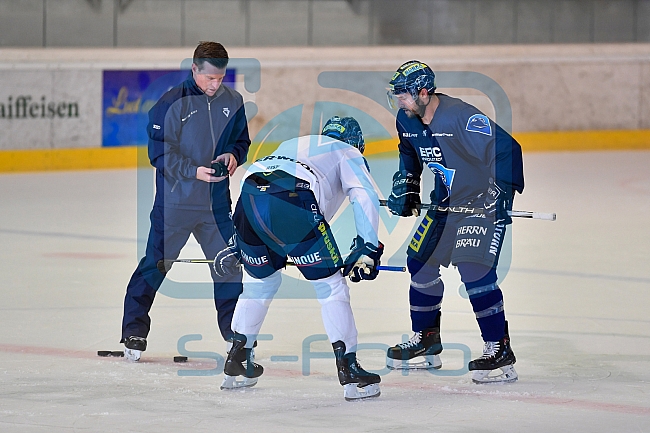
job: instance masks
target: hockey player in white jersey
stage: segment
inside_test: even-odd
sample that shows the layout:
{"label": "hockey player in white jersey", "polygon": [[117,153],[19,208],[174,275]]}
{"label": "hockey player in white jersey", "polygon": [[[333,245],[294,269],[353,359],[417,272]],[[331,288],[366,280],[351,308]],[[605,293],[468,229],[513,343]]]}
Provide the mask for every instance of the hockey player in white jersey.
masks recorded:
{"label": "hockey player in white jersey", "polygon": [[[352,282],[376,278],[383,248],[378,239],[378,197],[371,182],[367,164],[362,155],[365,146],[359,123],[353,118],[335,116],[327,121],[320,135],[303,136],[283,142],[275,152],[253,163],[246,174],[234,216],[236,232],[228,248],[218,254],[214,263],[216,274],[228,275],[242,263],[245,271],[243,281],[244,289],[234,313],[232,325],[235,336],[224,367],[225,376],[221,388],[226,389],[254,386],[264,367],[253,362],[252,350],[271,302],[281,283],[281,272],[290,258],[306,279],[312,282],[320,303],[323,323],[334,351],[338,376],[346,401],[380,396],[380,376],[363,370],[356,358],[357,330],[350,304],[349,289],[343,276],[349,276]],[[347,197],[352,205],[357,233],[350,255],[343,261],[328,223]]]}

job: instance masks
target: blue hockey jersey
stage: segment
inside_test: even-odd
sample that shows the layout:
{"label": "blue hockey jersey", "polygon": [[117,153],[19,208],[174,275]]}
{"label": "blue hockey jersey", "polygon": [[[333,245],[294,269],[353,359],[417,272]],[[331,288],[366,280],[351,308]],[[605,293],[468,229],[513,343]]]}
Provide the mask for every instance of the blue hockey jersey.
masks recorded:
{"label": "blue hockey jersey", "polygon": [[445,173],[446,181],[450,191],[450,206],[465,206],[488,188],[490,178],[494,179],[497,185],[509,194],[521,193],[524,187],[523,164],[521,148],[519,144],[513,137],[473,106],[459,99],[437,93],[440,102],[429,125],[424,125],[419,117],[408,117],[404,110],[399,110],[396,121],[399,138],[400,169],[420,176],[425,168],[433,170],[437,169]]}

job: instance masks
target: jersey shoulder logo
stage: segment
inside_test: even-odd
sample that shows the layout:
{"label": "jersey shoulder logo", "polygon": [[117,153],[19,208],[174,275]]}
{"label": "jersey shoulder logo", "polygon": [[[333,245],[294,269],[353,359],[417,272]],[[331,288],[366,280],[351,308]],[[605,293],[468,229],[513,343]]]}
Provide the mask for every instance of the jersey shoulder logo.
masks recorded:
{"label": "jersey shoulder logo", "polygon": [[417,138],[418,136],[418,134],[416,133],[403,132],[402,135],[403,137],[410,138]]}
{"label": "jersey shoulder logo", "polygon": [[467,132],[475,132],[490,136],[492,135],[492,130],[490,122],[487,116],[480,114],[473,114],[468,120],[466,128]]}

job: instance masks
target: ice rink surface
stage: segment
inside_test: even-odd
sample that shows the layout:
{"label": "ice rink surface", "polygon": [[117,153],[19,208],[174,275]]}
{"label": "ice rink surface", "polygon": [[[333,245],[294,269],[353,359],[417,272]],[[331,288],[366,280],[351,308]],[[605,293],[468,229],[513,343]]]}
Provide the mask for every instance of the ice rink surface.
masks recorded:
{"label": "ice rink surface", "polygon": [[[508,385],[474,385],[465,367],[468,360],[481,354],[482,343],[469,301],[461,296],[459,275],[452,267],[443,273],[446,289],[442,310],[443,368],[435,372],[402,373],[385,371],[385,348],[411,335],[408,313],[408,274],[383,272],[376,280],[351,286],[351,297],[362,346],[358,354],[364,368],[382,373],[381,397],[363,402],[346,403],[336,377],[333,359],[319,358],[319,353],[331,354],[331,345],[318,337],[324,333],[317,300],[289,296],[274,300],[262,330],[273,341],[260,341],[256,359],[267,369],[256,387],[242,391],[219,391],[225,346],[218,333],[211,299],[181,299],[159,294],[153,308],[149,346],[140,363],[96,356],[97,350],[118,350],[125,286],[139,259],[137,237],[137,170],[0,174],[0,432],[262,432],[392,432],[419,431],[456,432],[650,432],[650,189],[650,152],[550,153],[525,154],[526,191],[515,199],[515,209],[558,213],[557,222],[518,220],[513,223],[512,260],[502,286],[519,381]],[[415,221],[405,219],[389,234],[384,226],[380,236],[394,265]],[[177,264],[169,275],[188,290],[209,278],[205,265]],[[201,257],[199,246],[191,242],[181,257]],[[182,352],[191,358],[184,364],[173,363],[172,357]],[[300,285],[293,278],[287,278],[287,287]],[[392,170],[373,175],[389,177]]]}

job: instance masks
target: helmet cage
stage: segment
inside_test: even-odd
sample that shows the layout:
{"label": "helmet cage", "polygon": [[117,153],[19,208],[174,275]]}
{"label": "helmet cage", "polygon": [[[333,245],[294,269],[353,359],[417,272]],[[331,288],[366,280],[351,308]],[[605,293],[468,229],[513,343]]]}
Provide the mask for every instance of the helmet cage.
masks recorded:
{"label": "helmet cage", "polygon": [[435,80],[435,75],[428,65],[418,61],[409,61],[402,65],[394,74],[389,84],[387,95],[389,106],[393,109],[399,109],[398,103],[393,96],[402,94],[408,92],[412,97],[414,101],[417,101],[421,89],[426,89],[429,94],[433,93],[436,89]]}

